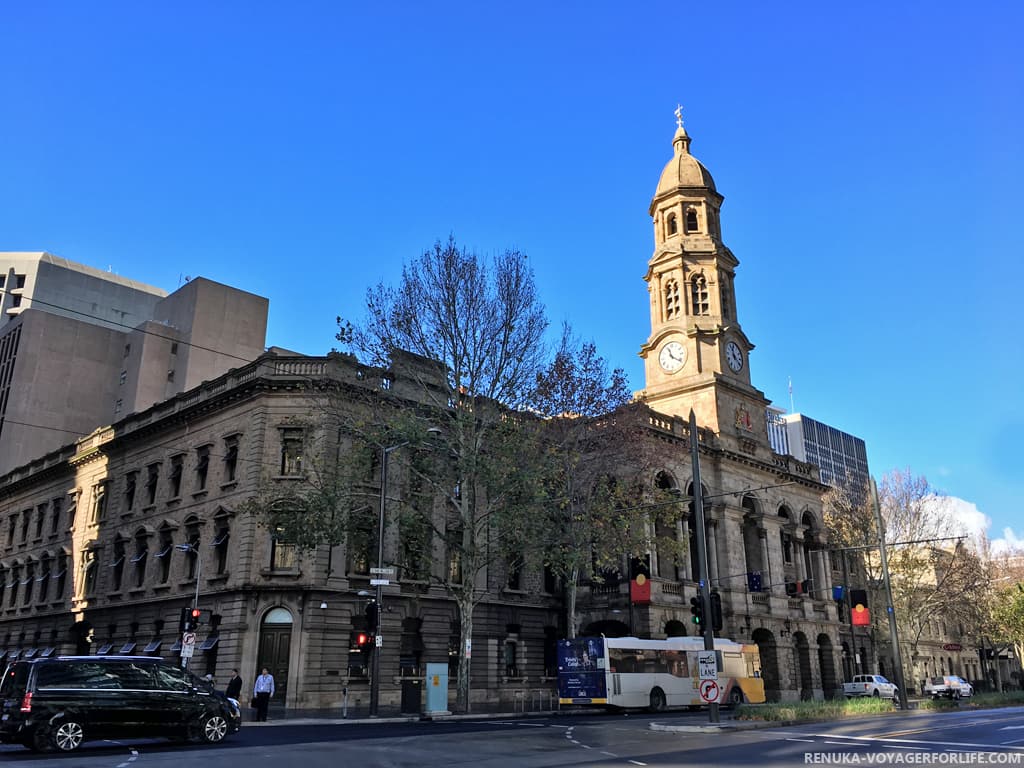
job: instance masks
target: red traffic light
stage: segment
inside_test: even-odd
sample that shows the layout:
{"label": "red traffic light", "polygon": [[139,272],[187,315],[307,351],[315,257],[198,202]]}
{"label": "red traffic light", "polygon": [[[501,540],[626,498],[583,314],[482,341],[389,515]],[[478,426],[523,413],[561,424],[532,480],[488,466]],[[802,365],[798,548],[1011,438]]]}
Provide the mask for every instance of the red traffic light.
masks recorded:
{"label": "red traffic light", "polygon": [[193,608],[190,615],[192,619],[197,620],[201,617],[201,610],[197,608]]}
{"label": "red traffic light", "polygon": [[356,637],[356,642],[358,646],[362,646],[366,645],[369,641],[369,635],[364,632],[359,632]]}

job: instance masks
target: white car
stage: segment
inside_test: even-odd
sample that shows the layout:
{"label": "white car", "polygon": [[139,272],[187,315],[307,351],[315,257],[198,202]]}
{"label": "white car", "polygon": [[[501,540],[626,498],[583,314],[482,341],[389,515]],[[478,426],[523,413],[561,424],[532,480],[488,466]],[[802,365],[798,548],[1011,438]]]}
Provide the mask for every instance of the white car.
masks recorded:
{"label": "white car", "polygon": [[963,697],[971,697],[973,693],[973,686],[961,677],[953,675],[929,678],[924,688],[924,694],[935,699],[942,697],[958,700]]}

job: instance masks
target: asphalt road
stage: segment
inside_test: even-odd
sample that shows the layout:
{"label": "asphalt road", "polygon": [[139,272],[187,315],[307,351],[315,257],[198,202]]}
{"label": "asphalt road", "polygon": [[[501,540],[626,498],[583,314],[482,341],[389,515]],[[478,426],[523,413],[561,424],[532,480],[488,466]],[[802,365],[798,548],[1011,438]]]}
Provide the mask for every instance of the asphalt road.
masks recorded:
{"label": "asphalt road", "polygon": [[336,768],[340,765],[360,768],[547,768],[557,766],[734,766],[867,765],[1024,765],[1024,708],[1011,709],[918,714],[896,712],[887,717],[832,723],[706,733],[706,714],[572,716],[400,723],[367,722],[249,725],[219,746],[176,745],[160,741],[121,743],[90,743],[71,756],[37,755],[18,747],[0,746],[0,766],[96,768],[179,768],[201,762],[204,768],[291,768]]}

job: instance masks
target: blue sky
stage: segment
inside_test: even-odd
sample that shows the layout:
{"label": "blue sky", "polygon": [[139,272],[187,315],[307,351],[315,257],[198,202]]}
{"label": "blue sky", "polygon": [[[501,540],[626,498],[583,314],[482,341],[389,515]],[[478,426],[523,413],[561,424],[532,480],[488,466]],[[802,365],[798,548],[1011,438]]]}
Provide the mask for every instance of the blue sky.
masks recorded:
{"label": "blue sky", "polygon": [[1014,2],[717,3],[523,2],[515,3],[11,2],[0,8],[0,250],[43,250],[173,291],[186,276],[202,275],[270,298],[269,343],[316,355],[332,347],[335,315],[359,316],[368,285],[396,280],[402,263],[449,234],[485,255],[515,246],[530,255],[553,324],[567,321],[642,388],[639,348],[650,330],[644,272],[654,244],[647,208],[671,148],[675,105],[681,102],[694,153],[709,168],[724,196],[723,237],[740,260],[736,283],[739,320],[756,347],[751,358],[752,380],[779,406],[790,408],[789,378],[796,410],[865,438],[873,475],[906,468],[962,501],[963,512],[990,519],[989,536],[1024,538],[1024,473],[1018,445],[1024,428],[1021,298],[1024,66],[1019,49],[1024,7]]}

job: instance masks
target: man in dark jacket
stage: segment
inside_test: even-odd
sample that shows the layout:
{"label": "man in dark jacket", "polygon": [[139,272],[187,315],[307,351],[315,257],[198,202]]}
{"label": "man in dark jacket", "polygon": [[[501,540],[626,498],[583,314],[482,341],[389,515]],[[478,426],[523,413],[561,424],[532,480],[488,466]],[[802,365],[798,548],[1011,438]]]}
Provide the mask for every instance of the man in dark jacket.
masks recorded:
{"label": "man in dark jacket", "polygon": [[235,699],[236,701],[240,700],[241,693],[243,682],[237,669],[233,669],[231,678],[230,678],[225,691],[225,695],[229,698]]}

